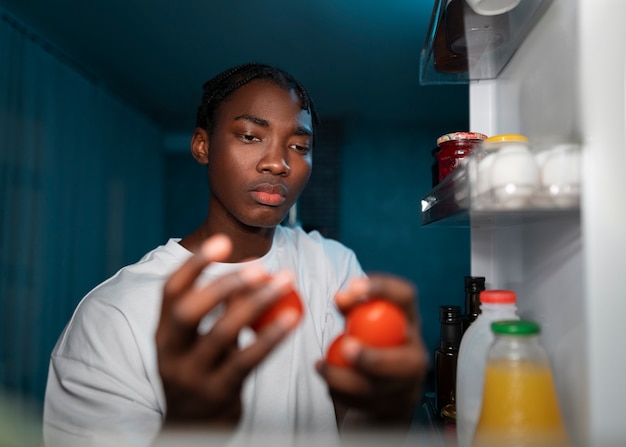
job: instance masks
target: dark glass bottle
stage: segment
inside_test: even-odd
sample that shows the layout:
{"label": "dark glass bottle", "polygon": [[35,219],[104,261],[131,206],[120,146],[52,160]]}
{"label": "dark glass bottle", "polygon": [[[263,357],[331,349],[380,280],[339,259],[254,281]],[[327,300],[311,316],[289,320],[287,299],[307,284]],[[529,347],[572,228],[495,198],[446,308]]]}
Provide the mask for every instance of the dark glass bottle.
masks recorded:
{"label": "dark glass bottle", "polygon": [[446,15],[445,10],[440,14],[438,24],[437,24],[433,43],[434,69],[441,73],[455,74],[468,72],[470,68],[476,62],[476,58],[474,58],[466,52],[462,54],[451,51],[450,47],[448,43],[446,24]]}
{"label": "dark glass bottle", "polygon": [[469,276],[465,276],[464,280],[465,282],[465,312],[463,318],[463,334],[467,329],[476,319],[480,313],[480,292],[485,290],[485,277]]}
{"label": "dark glass bottle", "polygon": [[436,402],[438,414],[447,420],[454,420],[456,413],[455,402],[456,375],[458,352],[462,334],[462,311],[460,306],[448,305],[440,306],[440,347],[435,351],[436,383]]}
{"label": "dark glass bottle", "polygon": [[437,159],[437,155],[440,150],[441,149],[437,146],[431,150],[431,154],[433,158],[433,162],[431,166],[431,179],[432,187],[434,188],[439,182],[439,167]]}

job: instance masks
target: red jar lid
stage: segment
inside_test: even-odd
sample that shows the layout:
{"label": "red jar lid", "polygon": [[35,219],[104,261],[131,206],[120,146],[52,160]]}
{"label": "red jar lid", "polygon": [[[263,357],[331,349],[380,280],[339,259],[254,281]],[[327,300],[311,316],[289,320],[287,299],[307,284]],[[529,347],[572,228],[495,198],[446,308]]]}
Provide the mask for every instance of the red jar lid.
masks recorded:
{"label": "red jar lid", "polygon": [[475,132],[454,132],[443,135],[437,139],[437,146],[444,142],[448,141],[469,140],[485,140],[487,137],[487,135],[481,133]]}
{"label": "red jar lid", "polygon": [[499,304],[509,304],[516,303],[516,295],[514,291],[510,290],[502,290],[493,289],[481,291],[480,296],[480,303]]}

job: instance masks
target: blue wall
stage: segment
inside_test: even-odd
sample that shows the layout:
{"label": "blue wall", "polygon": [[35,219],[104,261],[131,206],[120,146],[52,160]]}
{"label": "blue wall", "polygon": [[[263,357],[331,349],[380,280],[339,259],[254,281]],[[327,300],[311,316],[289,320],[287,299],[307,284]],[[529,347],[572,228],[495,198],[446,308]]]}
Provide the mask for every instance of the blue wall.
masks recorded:
{"label": "blue wall", "polygon": [[464,276],[470,274],[470,240],[469,229],[420,226],[420,200],[431,188],[431,150],[435,145],[437,137],[449,131],[468,128],[467,122],[448,121],[442,116],[441,123],[424,127],[414,123],[387,124],[359,122],[348,127],[343,151],[343,170],[341,190],[341,232],[343,242],[354,249],[365,270],[393,272],[412,280],[418,288],[418,297],[425,341],[432,356],[439,343],[439,306],[443,304],[462,305],[464,297]]}
{"label": "blue wall", "polygon": [[[65,63],[6,21],[0,20],[0,396],[0,420],[9,411],[3,406],[13,394],[37,408],[43,399],[50,352],[82,296],[122,266],[135,261],[146,251],[162,241],[163,228],[161,130],[141,113]],[[10,445],[3,443],[3,419],[0,423],[0,445]]]}

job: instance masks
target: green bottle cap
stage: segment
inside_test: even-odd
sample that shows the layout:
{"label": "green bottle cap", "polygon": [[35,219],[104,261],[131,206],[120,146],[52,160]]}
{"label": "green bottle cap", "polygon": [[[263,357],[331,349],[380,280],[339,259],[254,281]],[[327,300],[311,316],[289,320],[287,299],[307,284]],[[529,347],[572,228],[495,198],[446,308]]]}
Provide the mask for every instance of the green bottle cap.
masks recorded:
{"label": "green bottle cap", "polygon": [[540,326],[536,322],[525,320],[507,320],[505,321],[499,321],[491,323],[491,328],[494,334],[499,335],[510,335],[521,336],[536,335],[540,333]]}

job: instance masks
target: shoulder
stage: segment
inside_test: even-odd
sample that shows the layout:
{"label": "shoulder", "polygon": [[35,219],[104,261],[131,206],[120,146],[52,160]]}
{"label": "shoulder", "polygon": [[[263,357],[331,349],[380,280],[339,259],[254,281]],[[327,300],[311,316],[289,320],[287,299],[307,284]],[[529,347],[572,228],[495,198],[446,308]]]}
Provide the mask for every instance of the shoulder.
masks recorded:
{"label": "shoulder", "polygon": [[162,286],[173,270],[186,259],[185,250],[171,239],[167,244],[156,248],[145,255],[136,263],[123,267],[111,277],[98,285],[82,298],[71,317],[57,346],[57,350],[62,349],[73,350],[71,346],[81,339],[86,340],[94,338],[112,340],[125,334],[135,337],[145,334],[152,334],[156,327],[162,297],[161,292]]}
{"label": "shoulder", "polygon": [[142,257],[138,262],[124,267],[119,270],[111,277],[90,291],[83,301],[91,300],[100,301],[115,307],[132,306],[141,302],[154,300],[160,297],[149,293],[156,289],[160,289],[165,281],[175,269],[179,267],[191,254],[173,239],[165,244],[152,250]]}

